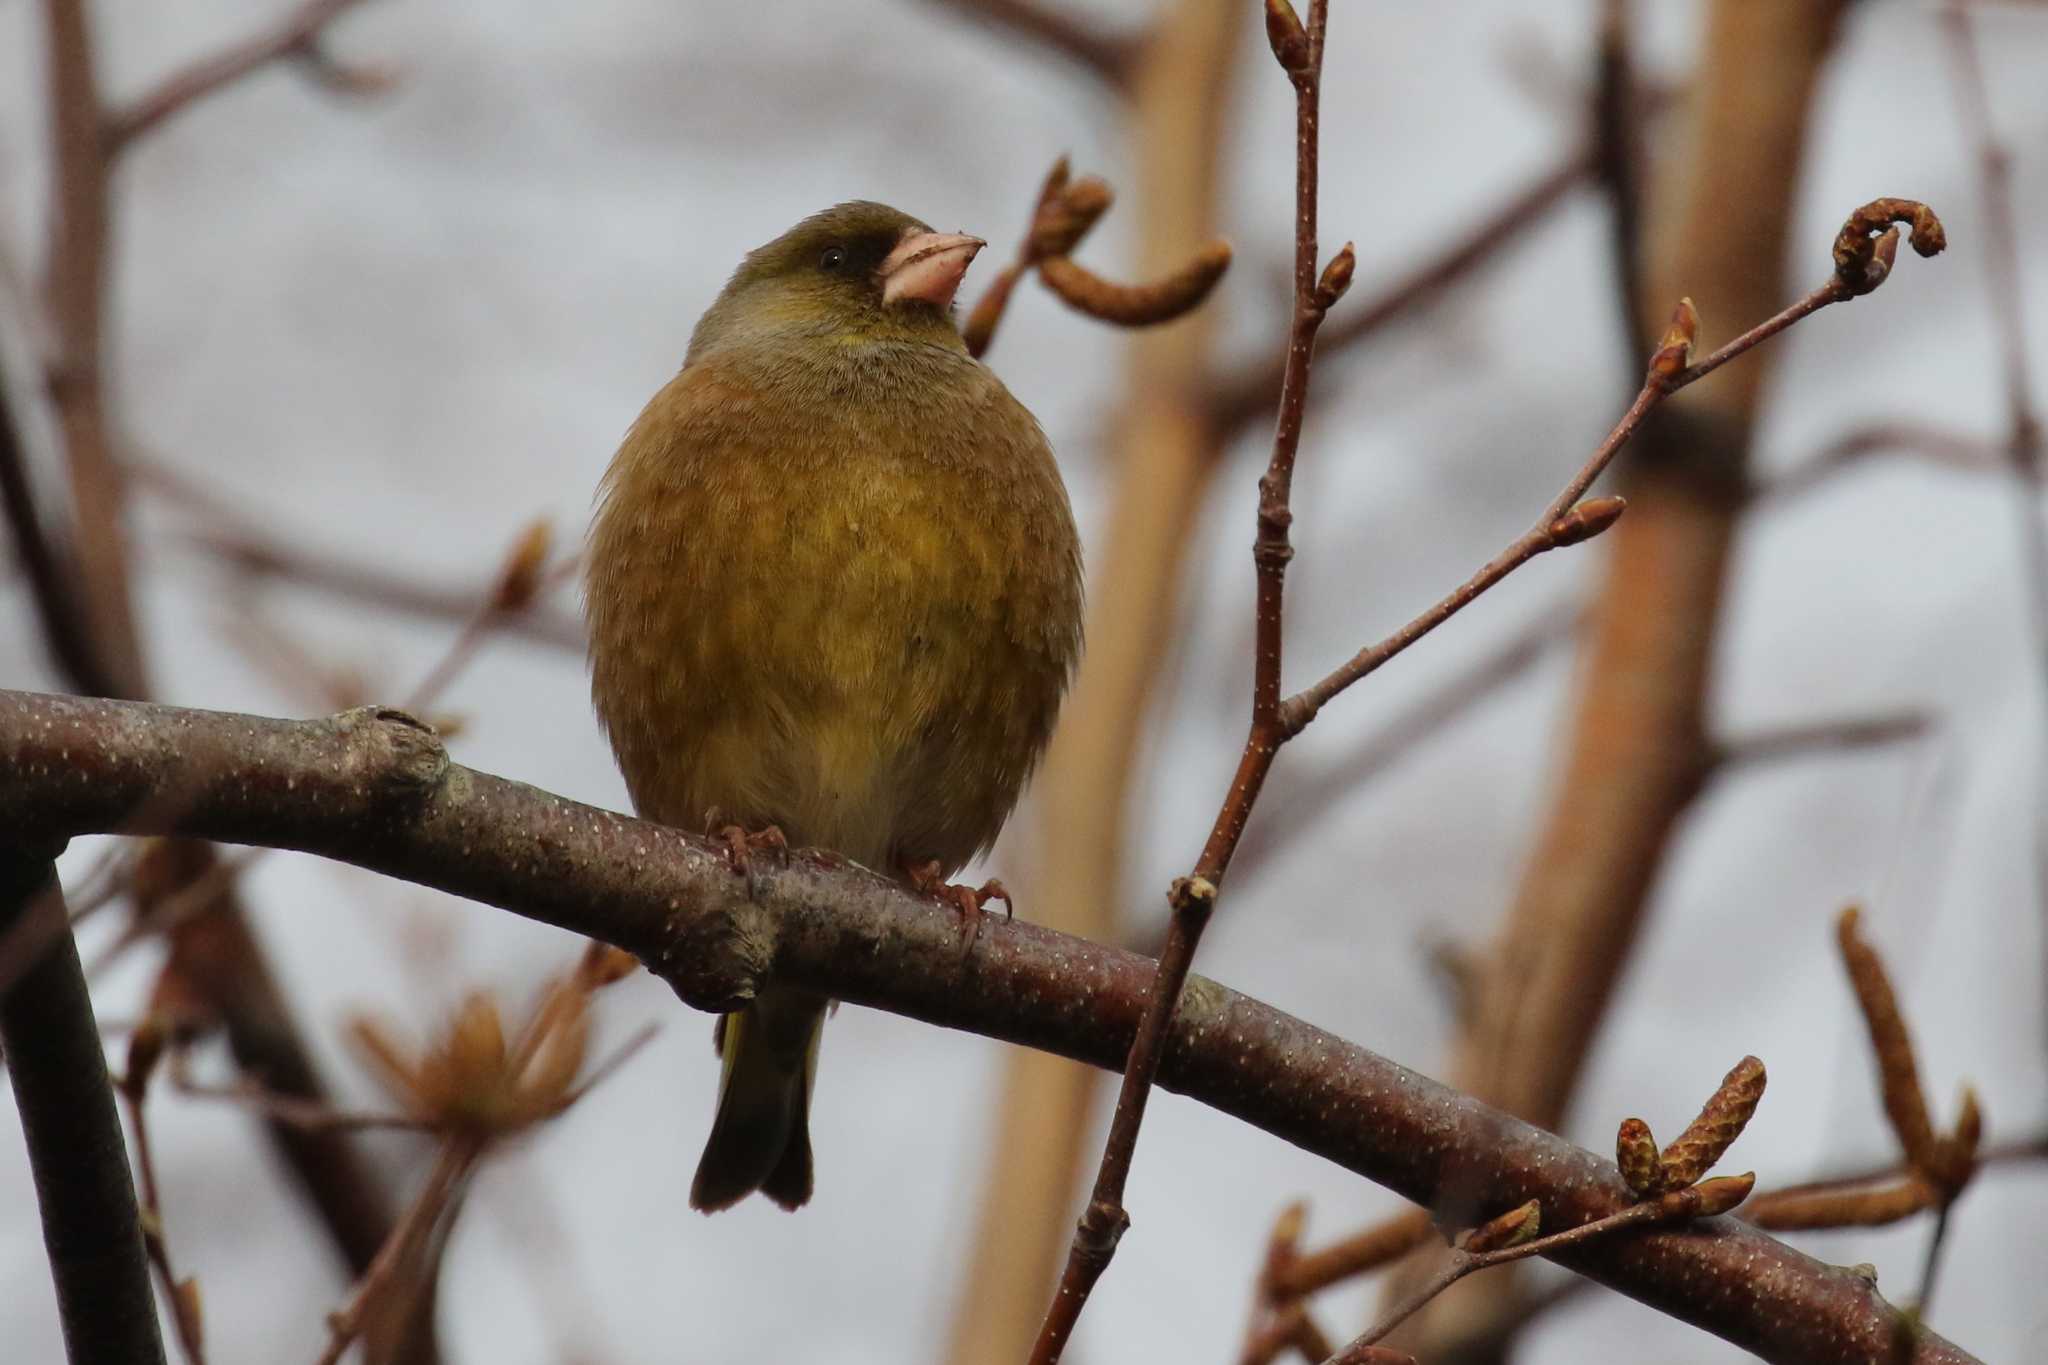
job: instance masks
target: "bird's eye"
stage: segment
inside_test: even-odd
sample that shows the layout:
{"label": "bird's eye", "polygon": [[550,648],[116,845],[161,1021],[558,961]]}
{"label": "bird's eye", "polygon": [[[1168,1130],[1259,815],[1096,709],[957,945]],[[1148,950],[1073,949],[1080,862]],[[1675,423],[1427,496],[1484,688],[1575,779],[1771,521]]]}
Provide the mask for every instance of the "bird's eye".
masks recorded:
{"label": "bird's eye", "polygon": [[844,265],[846,258],[846,252],[842,247],[833,246],[827,248],[822,254],[820,260],[821,267],[828,271],[837,271]]}

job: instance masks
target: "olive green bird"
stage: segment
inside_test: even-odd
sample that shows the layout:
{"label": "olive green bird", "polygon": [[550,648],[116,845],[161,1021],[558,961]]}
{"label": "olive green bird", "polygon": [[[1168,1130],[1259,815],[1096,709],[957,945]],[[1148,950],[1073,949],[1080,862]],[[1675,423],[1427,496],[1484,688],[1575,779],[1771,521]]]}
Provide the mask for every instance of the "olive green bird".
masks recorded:
{"label": "olive green bird", "polygon": [[[683,367],[635,421],[607,472],[589,542],[586,589],[594,700],[639,813],[690,829],[718,821],[833,850],[928,889],[991,845],[1046,745],[1080,648],[1082,601],[1078,539],[1056,462],[1035,419],[966,348],[951,318],[952,295],[981,241],[942,233],[879,203],[850,202],[817,214],[747,256],[693,333]],[[787,1209],[805,1204],[814,1189],[808,1111],[827,999],[773,983],[718,1027],[723,1066],[717,1113],[691,1191],[693,1208],[718,1211],[758,1190]]]}

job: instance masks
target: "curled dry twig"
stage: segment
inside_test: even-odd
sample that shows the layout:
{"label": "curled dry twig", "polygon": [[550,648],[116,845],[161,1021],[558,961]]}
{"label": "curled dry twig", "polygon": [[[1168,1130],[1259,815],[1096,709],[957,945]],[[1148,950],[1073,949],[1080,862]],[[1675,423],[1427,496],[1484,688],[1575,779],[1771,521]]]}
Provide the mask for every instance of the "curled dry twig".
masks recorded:
{"label": "curled dry twig", "polygon": [[1229,244],[1219,241],[1204,248],[1186,265],[1157,281],[1126,286],[1108,281],[1062,255],[1049,257],[1038,264],[1039,278],[1070,307],[1099,320],[1125,327],[1146,326],[1172,320],[1199,306],[1227,270],[1232,254]]}
{"label": "curled dry twig", "polygon": [[1912,248],[1923,258],[1932,258],[1947,247],[1944,225],[1926,204],[1911,200],[1887,197],[1868,202],[1849,217],[1837,237],[1833,251],[1837,277],[1853,296],[1867,294],[1883,283],[1894,265],[1898,244],[1898,229],[1891,224],[1910,224]]}
{"label": "curled dry twig", "polygon": [[1230,263],[1232,249],[1221,240],[1207,245],[1186,264],[1158,281],[1134,285],[1116,284],[1073,262],[1069,257],[1113,202],[1113,190],[1096,176],[1072,180],[1068,159],[1062,156],[1049,172],[1014,260],[1003,268],[985,291],[961,329],[971,355],[984,355],[1020,278],[1035,270],[1046,286],[1076,311],[1120,327],[1145,327],[1178,318],[1203,303]]}

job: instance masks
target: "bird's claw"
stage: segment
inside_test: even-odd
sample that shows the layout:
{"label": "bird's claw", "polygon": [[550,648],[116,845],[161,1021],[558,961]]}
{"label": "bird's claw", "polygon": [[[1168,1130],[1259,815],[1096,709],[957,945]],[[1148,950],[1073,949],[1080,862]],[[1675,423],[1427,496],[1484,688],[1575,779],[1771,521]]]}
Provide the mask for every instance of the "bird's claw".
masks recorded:
{"label": "bird's claw", "polygon": [[908,879],[914,890],[934,897],[952,906],[960,917],[963,934],[963,953],[971,949],[976,940],[987,901],[998,900],[1003,903],[1006,919],[1014,919],[1014,905],[1009,892],[1000,880],[991,879],[976,887],[946,882],[935,859],[905,867]]}
{"label": "bird's claw", "polygon": [[753,858],[756,853],[768,854],[779,864],[786,862],[789,848],[787,839],[779,827],[771,824],[752,832],[737,824],[714,822],[710,834],[723,845],[728,863],[733,873],[747,878],[750,899],[755,898],[758,888],[758,879],[755,874]]}

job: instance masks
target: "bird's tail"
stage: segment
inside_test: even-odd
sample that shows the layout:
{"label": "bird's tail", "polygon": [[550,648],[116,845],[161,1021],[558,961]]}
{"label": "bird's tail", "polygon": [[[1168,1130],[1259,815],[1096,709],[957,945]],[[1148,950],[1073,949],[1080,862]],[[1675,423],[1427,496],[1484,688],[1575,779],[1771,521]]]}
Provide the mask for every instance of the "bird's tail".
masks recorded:
{"label": "bird's tail", "polygon": [[717,1112],[694,1178],[690,1199],[692,1207],[705,1213],[726,1209],[757,1189],[787,1210],[806,1204],[813,1191],[812,1153],[808,1132],[808,1112],[825,1012],[825,1001],[805,993],[769,990],[741,1011],[721,1017],[718,1034],[723,1067]]}

